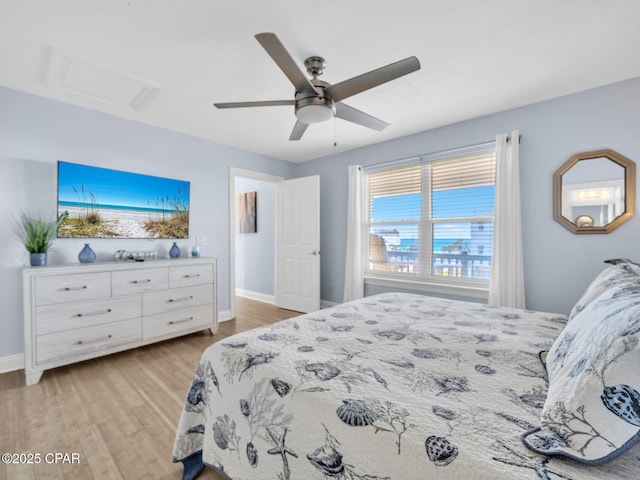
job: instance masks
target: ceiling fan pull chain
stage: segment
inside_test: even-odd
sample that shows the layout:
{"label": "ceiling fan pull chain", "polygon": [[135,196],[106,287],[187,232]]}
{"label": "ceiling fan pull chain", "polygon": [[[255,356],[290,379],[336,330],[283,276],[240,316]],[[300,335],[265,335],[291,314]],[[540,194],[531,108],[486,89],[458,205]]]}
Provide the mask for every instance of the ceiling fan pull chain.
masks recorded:
{"label": "ceiling fan pull chain", "polygon": [[337,147],[337,120],[335,116],[334,119],[334,147]]}

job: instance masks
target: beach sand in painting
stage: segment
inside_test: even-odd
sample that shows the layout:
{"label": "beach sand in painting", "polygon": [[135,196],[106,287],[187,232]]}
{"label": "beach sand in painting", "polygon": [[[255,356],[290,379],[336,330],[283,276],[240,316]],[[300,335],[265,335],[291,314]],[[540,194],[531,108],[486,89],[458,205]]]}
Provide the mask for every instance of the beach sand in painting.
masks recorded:
{"label": "beach sand in painting", "polygon": [[[97,210],[103,220],[108,222],[109,229],[117,234],[117,237],[128,238],[153,238],[144,228],[144,223],[153,218],[153,215],[148,212],[140,212],[125,210],[103,209],[97,208]],[[75,207],[68,207],[64,209],[68,211],[70,218],[78,218],[81,213],[82,209]]]}

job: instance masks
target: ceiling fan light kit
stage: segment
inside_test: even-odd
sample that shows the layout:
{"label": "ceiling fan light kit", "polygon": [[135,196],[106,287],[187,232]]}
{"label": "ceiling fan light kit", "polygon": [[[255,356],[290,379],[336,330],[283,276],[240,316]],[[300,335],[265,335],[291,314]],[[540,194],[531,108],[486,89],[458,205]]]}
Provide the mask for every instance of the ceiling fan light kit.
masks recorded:
{"label": "ceiling fan light kit", "polygon": [[283,100],[244,102],[214,103],[215,108],[231,108],[294,105],[297,120],[289,139],[299,141],[309,124],[324,122],[336,117],[379,131],[385,128],[390,124],[342,103],[344,99],[412,72],[421,68],[417,57],[409,57],[405,59],[333,85],[316,78],[322,74],[326,65],[324,58],[317,56],[308,57],[304,62],[307,72],[312,78],[308,79],[299,68],[274,33],[259,33],[255,37],[295,87],[295,100]]}
{"label": "ceiling fan light kit", "polygon": [[309,98],[296,102],[295,114],[298,120],[307,124],[319,123],[329,120],[335,116],[335,109],[331,100],[326,98]]}

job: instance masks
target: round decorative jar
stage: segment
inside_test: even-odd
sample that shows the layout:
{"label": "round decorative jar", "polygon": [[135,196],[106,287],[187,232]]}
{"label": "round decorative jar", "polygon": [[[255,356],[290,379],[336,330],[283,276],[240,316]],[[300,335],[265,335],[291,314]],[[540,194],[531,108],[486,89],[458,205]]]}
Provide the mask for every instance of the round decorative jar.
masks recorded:
{"label": "round decorative jar", "polygon": [[78,256],[79,261],[82,263],[92,263],[96,261],[96,255],[88,243],[86,243],[80,252]]}
{"label": "round decorative jar", "polygon": [[192,257],[198,257],[200,256],[200,252],[199,245],[198,247],[197,245],[192,248],[192,252],[191,253]]}
{"label": "round decorative jar", "polygon": [[180,257],[181,253],[181,251],[176,242],[175,241],[169,251],[169,256],[172,258],[176,258]]}

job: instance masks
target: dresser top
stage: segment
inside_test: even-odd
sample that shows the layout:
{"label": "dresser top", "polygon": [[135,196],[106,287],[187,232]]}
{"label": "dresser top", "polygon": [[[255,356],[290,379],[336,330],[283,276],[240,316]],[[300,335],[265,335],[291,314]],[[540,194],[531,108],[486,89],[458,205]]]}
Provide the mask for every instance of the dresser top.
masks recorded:
{"label": "dresser top", "polygon": [[141,261],[122,260],[124,261],[107,261],[91,263],[77,263],[61,264],[33,267],[25,267],[23,270],[23,277],[55,275],[105,271],[136,270],[164,267],[181,266],[216,263],[215,257],[185,257],[183,258],[147,260]]}

